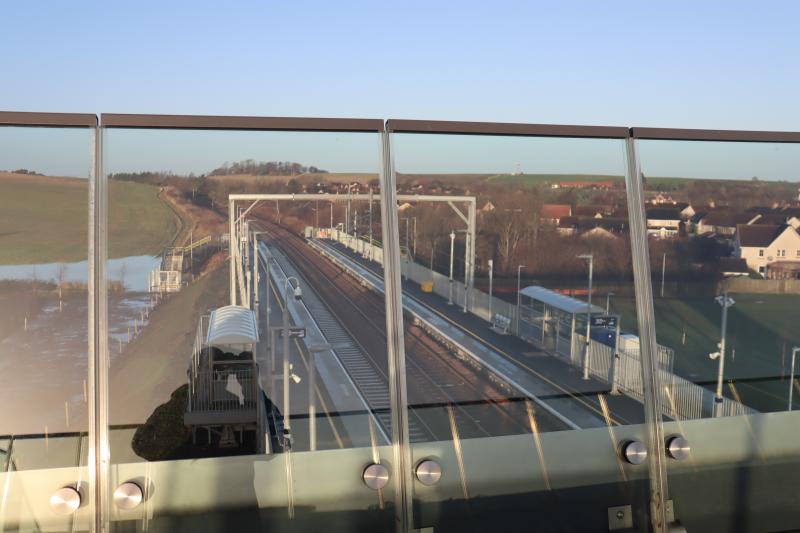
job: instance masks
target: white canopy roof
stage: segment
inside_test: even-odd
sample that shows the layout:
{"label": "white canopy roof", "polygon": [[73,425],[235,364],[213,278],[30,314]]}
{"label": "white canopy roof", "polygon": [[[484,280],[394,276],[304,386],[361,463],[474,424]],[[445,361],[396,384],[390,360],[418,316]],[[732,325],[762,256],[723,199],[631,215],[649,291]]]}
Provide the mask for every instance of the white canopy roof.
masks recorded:
{"label": "white canopy roof", "polygon": [[[579,314],[587,312],[587,302],[570,297],[540,286],[528,286],[520,291],[522,295],[544,303],[550,306],[572,314]],[[605,314],[605,309],[592,304],[591,314]]]}
{"label": "white canopy roof", "polygon": [[206,341],[208,345],[248,344],[258,342],[259,337],[254,313],[247,307],[230,305],[213,310],[210,316]]}

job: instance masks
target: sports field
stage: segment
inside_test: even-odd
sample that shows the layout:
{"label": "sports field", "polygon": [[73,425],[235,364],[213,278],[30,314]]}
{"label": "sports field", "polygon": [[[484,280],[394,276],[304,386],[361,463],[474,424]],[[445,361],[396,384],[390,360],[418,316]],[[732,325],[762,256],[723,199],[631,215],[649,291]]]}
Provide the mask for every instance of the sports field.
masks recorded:
{"label": "sports field", "polygon": [[[31,264],[84,261],[87,257],[88,239],[88,181],[83,179],[0,173],[0,264]],[[112,181],[109,185],[109,258],[160,253],[172,240],[180,226],[180,219],[160,197],[158,187],[129,182]]]}
{"label": "sports field", "polygon": [[[800,307],[800,295],[732,294],[736,304],[729,308],[725,370],[725,380],[737,379],[737,391],[746,403],[762,410],[785,408],[785,401],[788,391],[792,347],[800,345],[800,330],[797,326],[797,312]],[[675,350],[675,372],[696,382],[716,382],[718,362],[709,358],[707,354],[718,351],[721,323],[721,308],[710,296],[694,298],[654,298],[658,343]],[[637,331],[633,298],[614,298],[613,311],[623,313],[623,330],[633,332]],[[726,395],[732,396],[732,391],[727,390]]]}

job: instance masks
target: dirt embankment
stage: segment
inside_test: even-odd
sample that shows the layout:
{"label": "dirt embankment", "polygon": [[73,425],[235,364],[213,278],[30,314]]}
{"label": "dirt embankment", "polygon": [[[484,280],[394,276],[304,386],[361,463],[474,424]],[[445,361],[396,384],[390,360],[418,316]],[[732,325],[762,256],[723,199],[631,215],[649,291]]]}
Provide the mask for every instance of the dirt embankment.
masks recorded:
{"label": "dirt embankment", "polygon": [[110,371],[110,423],[115,424],[143,423],[157,406],[169,400],[173,391],[187,380],[186,372],[190,361],[198,318],[212,309],[227,304],[227,271],[221,262],[217,262],[215,267],[202,277],[179,292],[167,297],[150,313],[149,324],[125,349],[113,362]]}
{"label": "dirt embankment", "polygon": [[191,240],[197,241],[208,236],[217,236],[227,231],[227,221],[224,216],[216,212],[193,203],[185,198],[177,189],[168,186],[163,188],[160,197],[176,215],[180,220],[180,229],[173,244],[175,246],[187,246]]}

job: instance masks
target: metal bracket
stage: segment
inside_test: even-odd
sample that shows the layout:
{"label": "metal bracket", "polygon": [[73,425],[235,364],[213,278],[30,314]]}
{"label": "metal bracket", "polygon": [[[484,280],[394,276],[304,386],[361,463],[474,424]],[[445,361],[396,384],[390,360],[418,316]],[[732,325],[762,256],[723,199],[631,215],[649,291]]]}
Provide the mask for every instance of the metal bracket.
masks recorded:
{"label": "metal bracket", "polygon": [[[634,531],[632,505],[622,505],[608,508],[608,525],[609,531]],[[674,506],[672,500],[667,500],[665,506],[665,511],[667,519],[668,529],[671,533],[687,532],[685,528],[675,521]]]}
{"label": "metal bracket", "polygon": [[609,531],[632,530],[633,526],[633,514],[631,505],[625,505],[608,508],[608,527]]}

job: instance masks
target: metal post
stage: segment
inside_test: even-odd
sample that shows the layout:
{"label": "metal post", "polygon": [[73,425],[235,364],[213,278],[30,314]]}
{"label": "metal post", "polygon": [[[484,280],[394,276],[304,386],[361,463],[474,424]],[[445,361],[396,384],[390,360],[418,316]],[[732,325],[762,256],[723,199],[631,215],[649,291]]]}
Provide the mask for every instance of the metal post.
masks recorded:
{"label": "metal post", "polygon": [[593,271],[593,254],[585,254],[578,257],[584,259],[588,259],[589,263],[588,286],[587,309],[587,318],[585,346],[585,350],[583,364],[583,376],[581,377],[585,380],[589,380],[590,345],[591,323],[592,293]]}
{"label": "metal post", "polygon": [[625,139],[626,173],[626,183],[635,289],[636,306],[639,329],[641,357],[641,373],[644,397],[645,426],[647,431],[648,469],[650,516],[653,533],[665,533],[668,529],[666,506],[668,494],[665,459],[666,454],[660,400],[659,378],[655,361],[657,350],[655,331],[652,284],[648,247],[641,168],[636,153],[636,141],[630,136]]}
{"label": "metal post", "polygon": [[371,186],[369,189],[369,252],[369,259],[374,261],[374,250],[373,227],[373,192]]}
{"label": "metal post", "polygon": [[405,273],[405,280],[408,281],[408,273],[410,269],[409,254],[409,217],[404,218],[406,227],[405,238],[405,266],[406,264]]}
{"label": "metal post", "polygon": [[470,233],[466,231],[465,236],[465,247],[467,251],[467,254],[465,258],[464,279],[464,297],[462,313],[467,313],[468,309],[469,284],[470,276],[470,266],[471,256],[469,255],[469,251],[471,248],[470,237]]}
{"label": "metal post", "polygon": [[258,326],[259,308],[259,287],[258,264],[257,235],[254,231],[252,235],[253,242],[252,253],[252,267],[253,289],[253,309],[255,313],[256,323]]}
{"label": "metal post", "polygon": [[520,337],[520,326],[521,304],[521,272],[522,268],[525,268],[525,265],[518,265],[517,274],[517,301],[515,317],[516,325],[516,335]]}
{"label": "metal post", "polygon": [[315,360],[317,352],[310,349],[309,358],[309,443],[309,447],[310,451],[316,451],[317,443],[316,418],[316,400],[315,396],[316,388],[316,364]]}
{"label": "metal post", "polygon": [[715,299],[722,307],[721,337],[719,345],[719,351],[716,355],[718,359],[718,372],[716,389],[715,393],[714,416],[717,417],[721,416],[721,409],[723,401],[722,389],[723,385],[724,367],[726,347],[726,336],[728,308],[735,303],[732,298],[729,298],[726,291],[720,296]]}
{"label": "metal post", "polygon": [[451,305],[453,304],[453,278],[454,256],[454,248],[455,232],[451,230],[450,237],[450,263],[449,286],[449,295],[448,304]]}
{"label": "metal post", "polygon": [[193,277],[193,229],[194,228],[190,229],[190,249],[189,247],[190,255],[190,272]]}
{"label": "metal post", "polygon": [[284,419],[284,429],[288,434],[290,431],[290,404],[289,383],[290,373],[289,350],[289,313],[290,289],[292,279],[297,285],[299,291],[299,281],[294,277],[289,277],[285,279],[284,290],[284,302],[282,332],[283,338],[283,399]]}
{"label": "metal post", "polygon": [[[265,273],[266,281],[265,285],[266,323],[267,340],[268,344],[271,337],[272,337],[270,320],[271,306],[271,283],[270,262],[270,258],[268,254],[267,248],[265,248]],[[274,371],[274,364],[273,369]]]}
{"label": "metal post", "polygon": [[417,218],[415,215],[413,218],[414,223],[413,226],[413,240],[412,257],[416,259],[417,237]]}
{"label": "metal post", "polygon": [[493,259],[489,259],[488,262],[489,289],[489,321],[492,322],[493,320]]}
{"label": "metal post", "polygon": [[229,223],[229,283],[230,305],[236,305],[236,249],[237,234],[235,226],[235,201],[230,199],[228,203]]}
{"label": "metal post", "polygon": [[109,479],[110,459],[108,413],[108,377],[109,371],[108,336],[107,281],[106,277],[108,210],[107,180],[103,168],[103,129],[94,127],[91,147],[93,163],[89,178],[88,271],[88,339],[87,388],[88,437],[89,447],[87,464],[89,485],[87,497],[94,509],[94,517],[90,529],[97,532],[108,531],[110,520],[109,495]]}
{"label": "metal post", "polygon": [[617,315],[617,321],[615,335],[614,351],[611,364],[610,378],[611,388],[610,393],[615,395],[619,393],[618,389],[617,378],[618,365],[620,357],[619,352],[619,339],[621,331],[621,316]]}
{"label": "metal post", "polygon": [[391,408],[392,456],[395,520],[395,532],[403,533],[411,529],[413,522],[413,487],[411,455],[408,422],[408,410],[403,322],[402,289],[399,268],[400,264],[398,252],[399,239],[396,192],[394,171],[391,156],[391,133],[385,130],[382,135],[382,171],[380,175],[382,234],[384,257],[383,265],[384,271],[388,366]]}
{"label": "metal post", "polygon": [[665,275],[666,257],[666,253],[664,253],[662,259],[662,271],[661,284],[660,297],[662,298],[664,297],[665,287]]}
{"label": "metal post", "polygon": [[606,315],[610,315],[610,298],[616,294],[613,292],[608,292],[606,298]]}
{"label": "metal post", "polygon": [[800,347],[793,347],[792,351],[791,368],[790,381],[789,386],[788,407],[788,411],[792,411],[793,405],[793,388],[795,376],[795,365],[797,352],[800,351]]}
{"label": "metal post", "polygon": [[334,202],[330,202],[330,228],[332,232],[334,226],[333,221]]}

